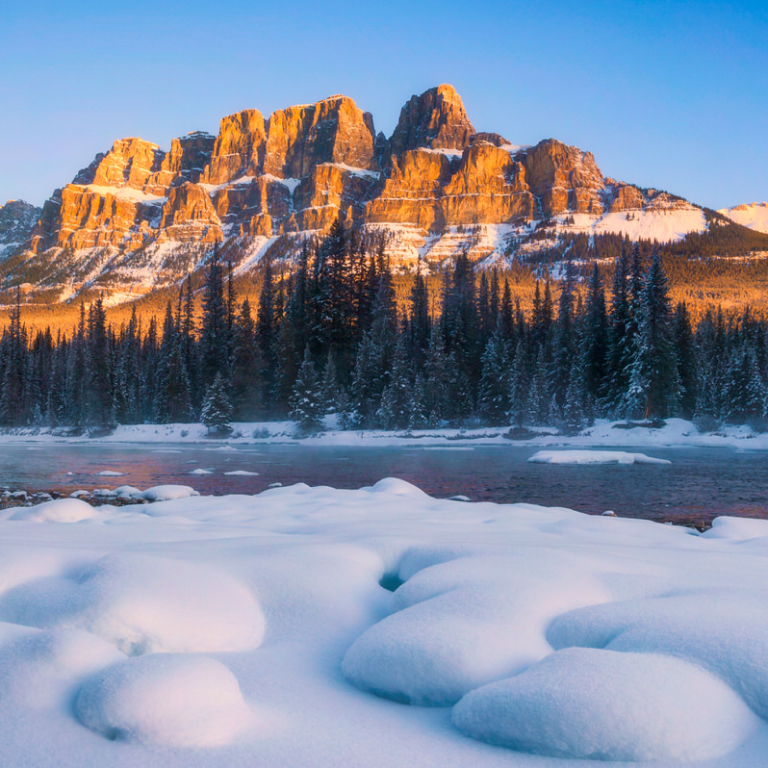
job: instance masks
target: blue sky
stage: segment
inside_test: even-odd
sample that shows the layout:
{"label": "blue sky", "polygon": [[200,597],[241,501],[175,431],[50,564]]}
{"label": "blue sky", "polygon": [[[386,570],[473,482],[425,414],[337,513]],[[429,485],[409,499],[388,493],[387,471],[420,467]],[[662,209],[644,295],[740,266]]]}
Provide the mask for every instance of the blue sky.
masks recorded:
{"label": "blue sky", "polygon": [[546,2],[358,1],[265,3],[225,0],[215,3],[175,2],[42,2],[4,2],[0,8],[0,202],[19,197],[38,204],[120,136],[141,136],[168,148],[173,137],[200,129],[216,133],[221,116],[253,106],[267,115],[273,110],[343,92],[374,115],[376,128],[390,135],[403,103],[413,94],[445,81],[457,87],[476,129],[499,132],[518,145],[553,137],[593,152],[604,174],[630,182],[665,189],[714,208],[768,198],[768,2]]}

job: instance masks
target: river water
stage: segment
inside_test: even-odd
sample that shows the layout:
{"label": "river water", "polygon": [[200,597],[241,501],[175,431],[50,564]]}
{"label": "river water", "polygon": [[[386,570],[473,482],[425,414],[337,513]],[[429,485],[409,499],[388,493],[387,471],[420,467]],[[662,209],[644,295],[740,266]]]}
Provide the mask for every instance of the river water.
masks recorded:
{"label": "river water", "polygon": [[[721,514],[768,518],[768,454],[723,448],[640,448],[635,450],[673,462],[668,465],[607,465],[587,466],[531,464],[526,461],[538,448],[523,445],[483,446],[313,448],[310,441],[295,444],[240,447],[216,446],[101,444],[0,444],[0,484],[15,489],[69,492],[80,489],[112,488],[125,483],[143,488],[168,482],[190,485],[204,494],[257,493],[276,483],[303,483],[356,489],[388,476],[401,477],[437,497],[464,495],[475,501],[522,502],[568,507],[595,515],[611,509],[619,515],[703,526]],[[119,472],[123,475],[103,475],[99,472]],[[235,472],[258,474],[225,474]]]}

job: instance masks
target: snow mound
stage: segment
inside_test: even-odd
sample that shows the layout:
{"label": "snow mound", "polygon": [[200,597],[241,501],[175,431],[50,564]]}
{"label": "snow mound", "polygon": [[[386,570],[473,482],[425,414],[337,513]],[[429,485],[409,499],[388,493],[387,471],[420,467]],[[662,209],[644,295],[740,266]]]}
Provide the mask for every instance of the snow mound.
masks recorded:
{"label": "snow mound", "polygon": [[124,659],[123,655],[114,647],[92,634],[76,629],[62,629],[51,631],[32,630],[0,649],[0,666],[5,671],[0,679],[0,699],[12,701],[16,706],[23,705],[39,708],[59,704],[70,704],[73,688],[82,677]]}
{"label": "snow mound", "polygon": [[669,460],[654,458],[641,453],[632,453],[620,451],[567,450],[552,451],[545,450],[536,453],[527,460],[531,463],[588,465],[599,464],[671,464]]}
{"label": "snow mound", "polygon": [[734,750],[750,736],[760,722],[740,697],[719,678],[686,661],[658,654],[626,653],[589,649],[569,649],[555,653],[515,677],[493,683],[466,695],[453,710],[453,722],[461,731],[473,738],[521,751],[557,757],[627,761],[693,761],[714,759]]}
{"label": "snow mound", "polygon": [[746,540],[756,538],[768,537],[768,520],[761,519],[741,518],[726,516],[721,516],[713,520],[711,529],[702,535],[707,538],[718,538],[734,540]]}
{"label": "snow mound", "polygon": [[200,747],[219,746],[231,743],[253,718],[243,698],[237,679],[225,665],[211,658],[163,655],[128,660],[110,667],[88,680],[80,690],[75,702],[75,715],[84,726],[112,740],[178,747]]}
{"label": "snow mound", "polygon": [[260,473],[251,471],[244,470],[236,470],[223,473],[226,476],[258,476]]}
{"label": "snow mound", "polygon": [[556,648],[575,646],[607,649],[628,652],[668,653],[691,660],[728,682],[759,715],[768,719],[768,636],[768,595],[763,588],[748,592],[740,590],[712,588],[706,592],[694,591],[689,594],[643,599],[582,608],[559,617],[553,621],[547,633],[548,641]]}
{"label": "snow mound", "polygon": [[171,500],[186,498],[193,496],[200,496],[199,492],[188,486],[180,485],[158,485],[150,488],[144,491],[142,495],[146,500],[151,502]]}
{"label": "snow mound", "polygon": [[607,592],[596,581],[572,568],[559,567],[549,562],[542,568],[535,555],[514,561],[501,557],[465,558],[433,566],[420,571],[394,592],[395,605],[401,609],[371,627],[354,642],[344,657],[342,671],[349,681],[359,688],[393,700],[417,705],[440,706],[452,705],[468,692],[492,681],[515,673],[546,656],[552,650],[545,636],[546,628],[553,618],[579,605],[587,605],[607,599]]}
{"label": "snow mound", "polygon": [[80,627],[97,635],[129,655],[159,652],[188,652],[245,651],[259,647],[264,634],[264,617],[258,602],[247,588],[226,574],[210,566],[144,555],[109,554],[70,578],[53,577],[24,584],[6,593],[0,600],[0,617],[5,620],[40,628],[62,626]]}
{"label": "snow mound", "polygon": [[65,498],[42,503],[36,506],[23,509],[13,514],[9,519],[36,522],[61,523],[76,523],[84,520],[99,519],[103,517],[103,513],[87,503],[76,498]]}
{"label": "snow mound", "polygon": [[380,480],[367,490],[373,493],[391,494],[422,499],[428,496],[421,489],[399,478],[390,477]]}
{"label": "snow mound", "polygon": [[104,470],[99,472],[98,471],[98,476],[122,476],[126,473],[110,470]]}
{"label": "snow mound", "polygon": [[113,489],[119,498],[135,498],[143,496],[142,492],[137,488],[133,486],[127,485],[123,485]]}
{"label": "snow mound", "polygon": [[197,475],[208,475],[213,474],[213,471],[208,469],[201,468],[197,468],[195,469],[190,471],[190,474]]}

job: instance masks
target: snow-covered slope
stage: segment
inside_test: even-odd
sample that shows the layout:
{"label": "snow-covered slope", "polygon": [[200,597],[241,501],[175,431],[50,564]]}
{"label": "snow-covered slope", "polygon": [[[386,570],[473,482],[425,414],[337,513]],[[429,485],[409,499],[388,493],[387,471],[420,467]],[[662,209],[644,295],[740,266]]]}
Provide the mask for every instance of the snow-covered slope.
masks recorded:
{"label": "snow-covered slope", "polygon": [[182,497],[141,506],[92,508],[75,498],[0,513],[0,764],[44,768],[163,766],[249,768],[255,764],[288,768],[401,768],[405,766],[551,768],[585,765],[584,760],[651,762],[658,768],[687,762],[712,768],[758,768],[768,762],[768,600],[768,521],[719,518],[708,534],[634,519],[591,517],[566,509],[437,500],[401,480],[390,478],[356,491],[297,485],[250,496]]}
{"label": "snow-covered slope", "polygon": [[768,233],[768,203],[764,202],[759,203],[755,202],[750,204],[745,204],[726,209],[720,209],[718,212],[739,224],[763,233]]}

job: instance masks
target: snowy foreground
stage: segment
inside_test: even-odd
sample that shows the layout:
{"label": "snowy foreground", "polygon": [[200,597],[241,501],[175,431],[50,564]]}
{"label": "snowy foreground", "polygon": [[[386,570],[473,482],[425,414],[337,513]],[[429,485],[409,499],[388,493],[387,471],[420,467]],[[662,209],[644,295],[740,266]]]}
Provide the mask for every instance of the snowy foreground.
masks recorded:
{"label": "snowy foreground", "polygon": [[200,497],[178,486],[156,489],[146,496],[165,500],[141,506],[94,508],[75,498],[3,511],[0,516],[0,765],[7,766],[297,767],[558,766],[594,759],[746,768],[768,762],[768,521],[720,518],[706,534],[640,520],[587,516],[567,509],[436,500],[398,479],[355,491],[297,485],[250,496]]}

